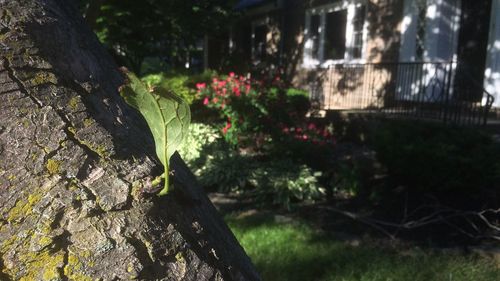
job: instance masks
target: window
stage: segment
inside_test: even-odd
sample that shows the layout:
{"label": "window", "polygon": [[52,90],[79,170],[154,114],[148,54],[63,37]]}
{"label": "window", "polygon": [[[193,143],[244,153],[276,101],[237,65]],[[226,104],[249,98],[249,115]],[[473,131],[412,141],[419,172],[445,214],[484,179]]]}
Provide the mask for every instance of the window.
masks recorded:
{"label": "window", "polygon": [[452,61],[456,59],[457,40],[459,28],[461,8],[461,0],[404,0],[404,14],[401,31],[401,34],[400,61]]}
{"label": "window", "polygon": [[309,38],[311,46],[310,45],[311,50],[311,54],[314,58],[318,58],[319,56],[320,33],[320,16],[318,15],[312,15],[311,18],[310,34],[310,38]]}
{"label": "window", "polygon": [[352,50],[352,57],[356,59],[362,58],[363,48],[364,35],[365,15],[366,11],[364,7],[365,6],[361,6],[356,8],[355,12],[355,16],[353,20]]}
{"label": "window", "polygon": [[346,34],[347,14],[347,10],[339,10],[341,11],[336,11],[326,14],[325,30],[324,47],[324,60],[340,60],[344,59],[346,48]]}
{"label": "window", "polygon": [[326,66],[332,63],[348,61],[356,61],[363,58],[366,24],[366,14],[365,7],[361,1],[350,1],[344,0],[333,4],[311,9],[306,12],[305,44],[304,45],[304,66],[309,67],[321,65]]}

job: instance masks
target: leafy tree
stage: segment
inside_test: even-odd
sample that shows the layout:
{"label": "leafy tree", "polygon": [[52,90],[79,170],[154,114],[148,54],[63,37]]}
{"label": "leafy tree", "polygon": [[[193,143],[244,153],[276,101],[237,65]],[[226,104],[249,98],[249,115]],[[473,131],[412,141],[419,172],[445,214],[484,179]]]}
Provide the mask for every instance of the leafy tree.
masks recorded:
{"label": "leafy tree", "polygon": [[222,32],[234,15],[232,9],[234,0],[171,0],[167,1],[155,0],[138,1],[134,0],[80,0],[83,14],[104,45],[109,48],[120,62],[127,65],[138,73],[142,63],[146,57],[161,57],[169,66],[178,67],[184,64],[189,58],[191,52],[195,51],[196,44],[207,34],[216,34]]}

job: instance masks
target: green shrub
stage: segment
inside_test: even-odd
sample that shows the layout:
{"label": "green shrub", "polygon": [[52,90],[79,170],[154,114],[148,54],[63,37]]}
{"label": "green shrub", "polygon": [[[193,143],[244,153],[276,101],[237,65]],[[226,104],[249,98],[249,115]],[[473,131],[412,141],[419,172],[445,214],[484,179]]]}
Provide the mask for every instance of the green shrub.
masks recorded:
{"label": "green shrub", "polygon": [[143,77],[142,80],[150,87],[159,88],[160,92],[162,90],[170,91],[174,93],[185,100],[189,104],[191,104],[195,98],[196,92],[193,88],[188,87],[189,76],[185,75],[177,74],[168,75],[163,73],[151,74]]}
{"label": "green shrub", "polygon": [[241,190],[245,185],[248,178],[248,172],[252,163],[248,157],[241,156],[224,141],[220,131],[216,126],[198,123],[194,123],[189,127],[190,132],[187,138],[182,145],[179,152],[198,179],[201,185],[208,188],[215,188],[222,192],[236,191]]}
{"label": "green shrub", "polygon": [[319,199],[325,194],[325,189],[320,186],[319,181],[321,173],[312,171],[309,167],[297,163],[288,159],[281,159],[262,163],[250,172],[249,181],[254,188],[260,202],[270,202],[289,208],[293,202],[302,201],[309,201]]}
{"label": "green shrub", "polygon": [[196,162],[194,172],[202,186],[211,189],[215,189],[220,192],[238,192],[240,193],[248,187],[249,174],[256,165],[250,157],[240,155],[234,151],[228,150],[214,150],[212,149],[210,154]]}
{"label": "green shrub", "polygon": [[296,202],[320,199],[324,194],[324,189],[320,186],[319,181],[320,173],[316,173],[306,166],[294,162],[287,159],[281,159],[262,162],[258,161],[254,158],[233,153],[223,152],[225,153],[216,153],[209,156],[204,165],[195,170],[200,182],[204,186],[213,187],[217,187],[219,192],[230,192],[244,193],[255,198],[257,203],[265,205],[267,204],[278,205],[286,208],[290,208],[292,203]]}
{"label": "green shrub", "polygon": [[165,77],[163,73],[158,73],[154,74],[150,74],[142,77],[141,80],[149,87],[154,87],[158,86],[164,81]]}
{"label": "green shrub", "polygon": [[500,182],[500,145],[493,142],[489,136],[475,129],[461,128],[451,128],[435,124],[413,122],[410,124],[406,122],[388,122],[377,128],[372,141],[379,159],[387,168],[390,178],[394,183],[408,187],[412,191],[420,193],[429,193],[438,195],[442,198],[451,199],[465,196],[470,199],[488,194],[487,198],[498,198],[498,193]]}
{"label": "green shrub", "polygon": [[305,90],[294,88],[290,88],[286,90],[286,94],[288,97],[299,96],[306,98],[309,98],[309,92]]}
{"label": "green shrub", "polygon": [[220,131],[209,125],[195,123],[190,126],[190,135],[180,148],[179,152],[198,179],[201,185],[209,189],[215,189],[221,192],[232,192],[245,193],[255,196],[258,201],[263,204],[276,204],[289,208],[293,202],[319,199],[324,194],[324,190],[319,183],[320,174],[298,162],[287,159],[281,159],[263,160],[251,155],[242,155],[236,150],[230,147],[223,141]]}
{"label": "green shrub", "polygon": [[179,153],[187,164],[191,163],[202,157],[204,153],[208,153],[204,150],[209,146],[214,146],[221,145],[222,137],[220,133],[217,129],[212,126],[200,123],[192,123],[189,127],[189,133],[187,137],[183,142],[179,150]]}
{"label": "green shrub", "polygon": [[207,69],[202,72],[202,73],[190,75],[188,80],[185,85],[192,89],[196,89],[196,84],[202,83],[206,83],[207,84],[211,82],[213,78],[218,76],[218,75],[217,71],[209,69]]}

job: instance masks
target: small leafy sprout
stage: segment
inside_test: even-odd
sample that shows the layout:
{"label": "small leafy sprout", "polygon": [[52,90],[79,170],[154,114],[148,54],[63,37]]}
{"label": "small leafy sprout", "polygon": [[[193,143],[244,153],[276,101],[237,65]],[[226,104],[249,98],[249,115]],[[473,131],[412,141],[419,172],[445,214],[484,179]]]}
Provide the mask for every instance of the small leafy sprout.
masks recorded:
{"label": "small leafy sprout", "polygon": [[[164,167],[164,173],[162,176],[164,179],[164,186],[158,195],[166,195],[169,191],[169,161],[171,157],[181,144],[183,140],[188,133],[188,128],[191,118],[189,106],[184,100],[172,93],[168,92],[159,93],[147,86],[131,72],[122,67],[122,72],[126,75],[127,79],[126,83],[120,87],[119,91],[121,95],[128,104],[140,112],[145,119],[152,133],[155,143],[155,148],[157,156]],[[157,177],[156,181],[160,180]]]}

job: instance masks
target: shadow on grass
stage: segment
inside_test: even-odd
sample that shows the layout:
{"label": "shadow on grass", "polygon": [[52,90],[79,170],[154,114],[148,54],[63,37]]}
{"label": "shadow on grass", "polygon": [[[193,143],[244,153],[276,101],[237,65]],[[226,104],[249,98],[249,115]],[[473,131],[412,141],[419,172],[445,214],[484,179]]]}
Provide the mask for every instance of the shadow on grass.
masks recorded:
{"label": "shadow on grass", "polygon": [[227,216],[226,220],[265,280],[277,281],[282,280],[426,280],[499,280],[500,270],[496,269],[492,262],[472,256],[465,256],[458,253],[443,253],[424,251],[417,248],[402,249],[376,246],[361,242],[356,246],[315,231],[305,223],[296,221],[278,222],[270,215],[258,214],[241,218],[233,215]]}

